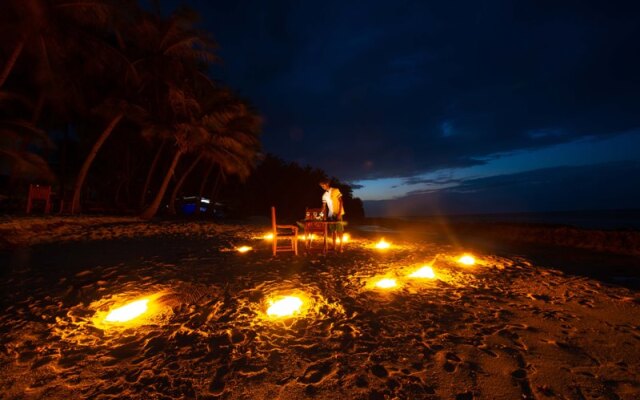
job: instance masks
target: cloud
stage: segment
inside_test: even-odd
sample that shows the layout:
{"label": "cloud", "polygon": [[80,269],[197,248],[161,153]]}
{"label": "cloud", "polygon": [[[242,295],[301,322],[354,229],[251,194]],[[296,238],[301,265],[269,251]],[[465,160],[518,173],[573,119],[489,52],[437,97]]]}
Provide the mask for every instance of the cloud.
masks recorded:
{"label": "cloud", "polygon": [[462,182],[461,179],[442,177],[444,178],[427,178],[411,177],[406,179],[403,183],[403,185],[414,185],[421,184],[436,185],[440,186],[445,185],[458,184]]}
{"label": "cloud", "polygon": [[467,180],[457,186],[445,189],[417,192],[399,199],[379,201],[368,201],[364,202],[367,215],[392,215],[396,216],[407,215],[462,214],[513,212],[618,209],[636,209],[640,203],[640,187],[635,182],[636,177],[640,175],[640,162],[629,161],[574,167],[560,167],[540,169],[521,173]]}
{"label": "cloud", "polygon": [[[483,2],[411,2],[396,6],[382,1],[302,3],[279,0],[268,4],[255,0],[239,5],[193,1],[193,6],[202,12],[204,24],[219,38],[225,63],[219,76],[255,102],[266,120],[263,138],[266,150],[290,160],[304,160],[345,181],[391,177],[409,177],[441,169],[481,165],[497,154],[540,148],[561,143],[569,143],[583,137],[614,135],[640,126],[640,80],[636,71],[640,70],[640,3],[588,1],[578,3],[501,1]],[[305,135],[290,135],[293,130]]]}

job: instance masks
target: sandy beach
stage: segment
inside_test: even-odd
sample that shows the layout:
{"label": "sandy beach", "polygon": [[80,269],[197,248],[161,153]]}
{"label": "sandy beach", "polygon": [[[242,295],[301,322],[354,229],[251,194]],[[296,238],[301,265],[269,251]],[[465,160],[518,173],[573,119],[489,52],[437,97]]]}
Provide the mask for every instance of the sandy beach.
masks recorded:
{"label": "sandy beach", "polygon": [[[464,249],[464,239],[455,243],[378,227],[350,228],[351,239],[342,253],[271,256],[266,223],[220,224],[197,222],[140,222],[130,217],[69,220],[4,221],[0,226],[3,235],[0,331],[0,391],[2,399],[164,398],[293,399],[640,399],[640,296],[635,289],[539,263],[522,249],[513,252],[500,244]],[[104,316],[111,308],[142,297],[150,298],[154,306],[132,325],[105,325]],[[305,299],[301,313],[289,318],[274,318],[266,315],[269,298],[294,293]],[[426,265],[431,265],[436,278],[411,278],[407,275]],[[457,261],[466,249],[477,259],[475,265],[463,265]],[[381,278],[394,279],[397,286],[386,290],[375,286]],[[388,250],[374,248],[382,236],[392,245]],[[239,254],[235,248],[245,245],[253,250]]]}

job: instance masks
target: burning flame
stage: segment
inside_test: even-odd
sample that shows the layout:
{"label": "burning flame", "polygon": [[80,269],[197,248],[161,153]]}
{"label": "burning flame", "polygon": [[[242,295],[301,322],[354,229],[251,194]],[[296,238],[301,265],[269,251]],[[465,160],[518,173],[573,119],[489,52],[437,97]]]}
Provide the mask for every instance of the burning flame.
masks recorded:
{"label": "burning flame", "polygon": [[293,296],[285,296],[277,300],[270,300],[269,302],[270,306],[267,310],[267,315],[274,317],[281,317],[293,315],[295,313],[299,313],[302,306],[303,302],[299,297]]}
{"label": "burning flame", "polygon": [[470,266],[475,264],[475,259],[473,256],[466,254],[462,256],[458,259],[458,261],[459,263]]}
{"label": "burning flame", "polygon": [[346,243],[349,242],[350,238],[350,235],[346,233],[345,232],[342,236],[342,238],[338,238],[338,242]]}
{"label": "burning flame", "polygon": [[237,251],[241,253],[245,253],[253,249],[249,246],[242,246],[238,248],[237,247]]}
{"label": "burning flame", "polygon": [[386,242],[383,237],[375,246],[376,249],[386,249],[390,248],[390,243]]}
{"label": "burning flame", "polygon": [[131,320],[139,316],[147,311],[149,299],[142,299],[130,303],[118,308],[113,310],[106,316],[105,321],[108,322],[126,322]]}
{"label": "burning flame", "polygon": [[397,283],[395,279],[387,278],[383,278],[376,282],[375,286],[379,288],[386,289],[392,288],[397,286]]}
{"label": "burning flame", "polygon": [[435,274],[431,266],[427,265],[424,266],[411,274],[410,273],[409,277],[414,278],[426,278],[433,279],[435,278]]}

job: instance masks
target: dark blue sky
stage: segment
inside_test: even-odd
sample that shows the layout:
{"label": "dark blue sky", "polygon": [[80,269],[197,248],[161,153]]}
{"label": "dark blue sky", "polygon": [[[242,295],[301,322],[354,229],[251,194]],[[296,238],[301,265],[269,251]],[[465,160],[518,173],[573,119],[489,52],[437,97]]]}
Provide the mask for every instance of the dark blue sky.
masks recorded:
{"label": "dark blue sky", "polygon": [[[165,13],[184,3],[202,14],[201,27],[211,32],[220,45],[223,63],[214,73],[255,104],[265,118],[263,141],[266,150],[289,160],[319,167],[343,181],[354,182],[369,214],[429,214],[435,211],[448,212],[543,211],[578,209],[640,207],[638,167],[640,160],[640,2],[634,1],[392,1],[243,1],[161,1]],[[598,193],[620,191],[616,196],[602,197]]]}

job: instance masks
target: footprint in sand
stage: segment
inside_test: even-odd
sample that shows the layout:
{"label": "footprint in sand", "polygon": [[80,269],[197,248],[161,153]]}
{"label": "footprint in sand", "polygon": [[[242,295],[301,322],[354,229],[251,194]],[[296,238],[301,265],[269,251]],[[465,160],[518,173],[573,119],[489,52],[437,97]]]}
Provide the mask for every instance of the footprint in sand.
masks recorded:
{"label": "footprint in sand", "polygon": [[462,360],[455,353],[451,352],[447,352],[444,357],[443,369],[448,373],[452,373],[456,371],[458,367]]}
{"label": "footprint in sand", "polygon": [[316,384],[322,381],[332,374],[333,370],[333,363],[329,361],[325,361],[310,365],[305,371],[303,375],[298,380],[303,383],[312,384]]}
{"label": "footprint in sand", "polygon": [[375,364],[370,369],[372,374],[380,378],[384,378],[388,377],[389,374],[387,370],[383,365],[379,364]]}

